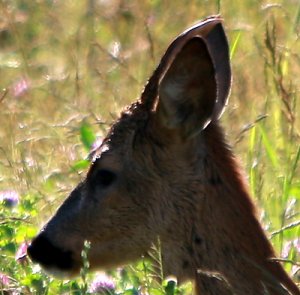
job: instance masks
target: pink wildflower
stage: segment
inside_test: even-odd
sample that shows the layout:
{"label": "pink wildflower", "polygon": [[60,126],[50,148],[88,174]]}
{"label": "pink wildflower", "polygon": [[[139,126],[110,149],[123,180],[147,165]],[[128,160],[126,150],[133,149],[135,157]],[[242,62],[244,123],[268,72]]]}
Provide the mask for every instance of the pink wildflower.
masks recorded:
{"label": "pink wildflower", "polygon": [[115,284],[112,278],[102,273],[98,275],[97,275],[93,282],[91,284],[89,290],[90,293],[95,294],[99,294],[103,295],[110,294],[114,294],[115,286]]}
{"label": "pink wildflower", "polygon": [[12,88],[13,94],[16,97],[20,97],[24,95],[27,91],[29,87],[29,83],[27,79],[23,78],[21,78],[13,84]]}
{"label": "pink wildflower", "polygon": [[288,258],[290,252],[293,247],[298,255],[299,253],[300,255],[300,238],[294,239],[296,240],[286,242],[284,245],[281,256],[284,258]]}
{"label": "pink wildflower", "polygon": [[297,253],[300,254],[300,238],[298,238],[293,241],[293,245]]}
{"label": "pink wildflower", "polygon": [[9,280],[8,276],[2,273],[0,273],[0,286],[5,286],[9,285]]}
{"label": "pink wildflower", "polygon": [[281,255],[283,258],[287,258],[291,249],[292,245],[292,242],[290,241],[288,242],[286,242],[283,247]]}
{"label": "pink wildflower", "polygon": [[13,207],[17,205],[19,200],[19,195],[16,191],[10,190],[6,190],[4,191],[0,191],[0,202],[4,204],[7,207]]}
{"label": "pink wildflower", "polygon": [[17,261],[21,263],[21,264],[26,262],[27,260],[27,252],[28,244],[26,241],[22,243],[19,247],[16,253],[15,258]]}

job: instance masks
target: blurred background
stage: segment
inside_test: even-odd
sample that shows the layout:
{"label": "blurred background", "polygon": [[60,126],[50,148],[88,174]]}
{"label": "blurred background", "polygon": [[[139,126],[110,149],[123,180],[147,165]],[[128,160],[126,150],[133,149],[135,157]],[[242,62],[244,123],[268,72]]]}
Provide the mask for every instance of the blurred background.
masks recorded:
{"label": "blurred background", "polygon": [[7,285],[14,291],[29,294],[54,294],[60,290],[59,283],[52,283],[30,265],[15,260],[15,255],[33,236],[71,190],[84,177],[88,164],[86,158],[92,145],[104,136],[109,127],[124,107],[138,98],[148,78],[152,73],[170,42],[181,32],[197,21],[213,14],[221,14],[230,44],[233,75],[232,89],[228,107],[222,118],[228,139],[238,157],[248,179],[251,192],[259,208],[258,213],[279,256],[285,260],[285,267],[298,283],[300,279],[300,170],[298,163],[300,155],[299,119],[300,59],[300,0],[263,1],[255,0],[184,1],[136,0],[34,1],[0,0],[0,202],[0,280],[2,274],[9,277],[8,285],[0,282],[0,288]]}

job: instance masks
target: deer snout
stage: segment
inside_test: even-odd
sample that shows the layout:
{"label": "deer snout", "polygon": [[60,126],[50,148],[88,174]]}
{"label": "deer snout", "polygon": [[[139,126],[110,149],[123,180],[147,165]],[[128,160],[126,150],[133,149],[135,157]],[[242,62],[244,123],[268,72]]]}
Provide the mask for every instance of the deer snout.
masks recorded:
{"label": "deer snout", "polygon": [[64,250],[52,244],[50,240],[46,236],[43,232],[33,239],[30,245],[27,250],[27,253],[33,262],[40,264],[43,268],[47,271],[58,273],[67,273],[71,271],[74,267],[74,262],[72,258],[72,252]]}

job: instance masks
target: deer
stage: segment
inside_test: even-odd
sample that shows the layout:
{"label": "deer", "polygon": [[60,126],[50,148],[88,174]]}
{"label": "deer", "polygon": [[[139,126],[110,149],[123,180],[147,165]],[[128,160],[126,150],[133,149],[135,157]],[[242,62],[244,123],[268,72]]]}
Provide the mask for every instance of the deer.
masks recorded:
{"label": "deer", "polygon": [[189,280],[194,282],[194,291],[196,295],[259,294],[279,295],[284,294],[300,295],[300,291],[276,258],[275,252],[260,223],[243,174],[227,141],[219,120],[226,106],[231,86],[231,71],[228,42],[223,25],[223,19],[219,16],[211,16],[197,23],[179,35],[169,46],[155,71],[148,81],[138,101],[127,107],[112,125],[100,146],[91,153],[91,165],[85,177],[69,195],[53,216],[33,239],[27,250],[28,256],[51,274],[65,277],[78,275],[82,266],[81,253],[86,240],[90,241],[88,259],[91,269],[108,269],[138,260],[142,255],[146,255],[159,236],[164,274],[175,276],[179,283]]}

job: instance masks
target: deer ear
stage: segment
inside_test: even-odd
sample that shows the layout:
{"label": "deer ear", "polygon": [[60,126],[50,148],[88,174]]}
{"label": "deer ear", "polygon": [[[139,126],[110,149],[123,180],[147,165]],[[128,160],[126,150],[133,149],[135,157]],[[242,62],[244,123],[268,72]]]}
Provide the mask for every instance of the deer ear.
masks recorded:
{"label": "deer ear", "polygon": [[171,44],[163,57],[159,66],[149,82],[156,83],[156,97],[155,110],[159,121],[165,128],[179,130],[185,138],[201,132],[212,120],[217,120],[221,115],[226,104],[230,88],[231,78],[228,43],[219,17],[212,17],[200,23],[186,31],[182,34]]}

